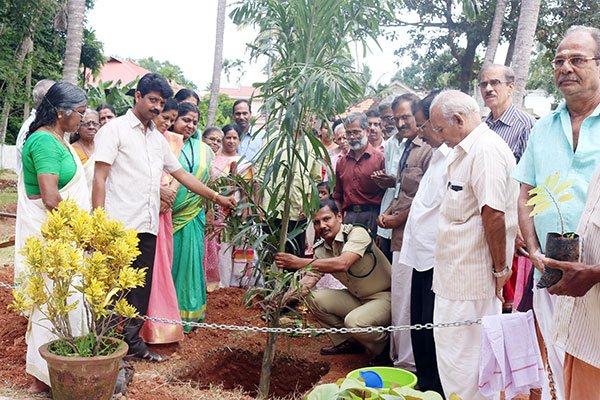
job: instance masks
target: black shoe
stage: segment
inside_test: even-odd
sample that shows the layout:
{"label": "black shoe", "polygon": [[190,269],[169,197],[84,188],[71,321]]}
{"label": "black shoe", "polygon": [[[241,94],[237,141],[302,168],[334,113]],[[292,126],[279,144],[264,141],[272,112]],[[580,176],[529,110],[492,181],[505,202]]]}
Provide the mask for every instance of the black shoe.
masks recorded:
{"label": "black shoe", "polygon": [[129,354],[124,357],[125,361],[130,361],[134,360],[160,363],[168,360],[168,356],[161,355],[147,348],[138,352]]}
{"label": "black shoe", "polygon": [[121,361],[119,367],[116,384],[114,390],[114,394],[119,394],[126,395],[128,387],[132,380],[134,373],[134,367],[129,363]]}
{"label": "black shoe", "polygon": [[353,340],[348,340],[336,346],[334,345],[321,348],[320,353],[322,355],[328,355],[351,354],[362,354],[365,350],[363,346],[357,342]]}
{"label": "black shoe", "polygon": [[383,351],[369,360],[369,366],[393,366],[393,362],[390,357],[390,345],[388,340],[388,344],[384,347]]}

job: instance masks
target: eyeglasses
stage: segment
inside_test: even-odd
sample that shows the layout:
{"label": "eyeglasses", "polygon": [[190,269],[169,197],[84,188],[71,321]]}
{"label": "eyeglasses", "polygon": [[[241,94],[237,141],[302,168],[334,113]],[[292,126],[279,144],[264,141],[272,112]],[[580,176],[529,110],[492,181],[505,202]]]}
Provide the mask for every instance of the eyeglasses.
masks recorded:
{"label": "eyeglasses", "polygon": [[478,84],[479,88],[483,89],[487,88],[488,85],[490,85],[495,88],[501,84],[506,84],[511,82],[503,81],[501,81],[497,79],[491,79],[493,80],[485,81],[481,82]]}
{"label": "eyeglasses", "polygon": [[88,128],[92,127],[96,128],[100,126],[101,125],[97,122],[93,121],[89,121],[81,123],[81,126]]}
{"label": "eyeglasses", "polygon": [[358,136],[362,134],[363,132],[363,130],[346,130],[346,135],[347,137],[354,136]]}
{"label": "eyeglasses", "polygon": [[76,113],[78,115],[83,119],[85,114],[77,111],[78,110],[73,109],[72,111]]}
{"label": "eyeglasses", "polygon": [[572,67],[580,68],[584,66],[588,61],[596,60],[600,60],[600,57],[593,57],[573,56],[575,57],[563,58],[556,58],[551,61],[554,70],[559,69],[564,66],[566,62],[570,63]]}
{"label": "eyeglasses", "polygon": [[426,121],[421,125],[417,127],[418,132],[419,131],[422,131],[425,126],[431,121],[428,120]]}
{"label": "eyeglasses", "polygon": [[394,116],[392,115],[387,115],[385,116],[381,116],[382,120],[389,121],[394,121]]}

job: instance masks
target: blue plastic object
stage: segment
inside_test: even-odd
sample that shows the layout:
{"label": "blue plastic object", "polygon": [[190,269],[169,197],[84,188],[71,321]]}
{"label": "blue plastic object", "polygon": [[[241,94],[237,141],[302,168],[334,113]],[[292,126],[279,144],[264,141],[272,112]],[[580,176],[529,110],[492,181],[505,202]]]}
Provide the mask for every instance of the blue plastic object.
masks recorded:
{"label": "blue plastic object", "polygon": [[359,371],[359,377],[363,379],[364,379],[366,387],[377,388],[379,389],[384,387],[384,383],[382,378],[377,372],[370,370]]}

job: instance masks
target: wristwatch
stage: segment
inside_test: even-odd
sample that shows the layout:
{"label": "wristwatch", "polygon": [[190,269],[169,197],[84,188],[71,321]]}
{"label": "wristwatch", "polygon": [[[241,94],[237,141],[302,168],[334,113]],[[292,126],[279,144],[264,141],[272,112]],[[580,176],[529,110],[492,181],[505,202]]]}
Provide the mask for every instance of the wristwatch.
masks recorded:
{"label": "wristwatch", "polygon": [[492,268],[492,272],[494,277],[497,278],[501,278],[507,276],[510,272],[511,271],[508,265],[506,265],[502,271],[496,272],[494,268]]}

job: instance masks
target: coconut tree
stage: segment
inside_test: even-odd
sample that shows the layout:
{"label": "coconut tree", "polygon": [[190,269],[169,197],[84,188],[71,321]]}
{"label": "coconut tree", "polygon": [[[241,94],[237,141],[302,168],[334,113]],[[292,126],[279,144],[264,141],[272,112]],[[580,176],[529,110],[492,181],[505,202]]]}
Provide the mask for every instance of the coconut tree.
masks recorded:
{"label": "coconut tree", "polygon": [[68,0],[67,5],[67,37],[63,71],[63,79],[76,85],[79,70],[81,51],[83,43],[83,29],[85,10],[85,0]]}
{"label": "coconut tree", "polygon": [[497,0],[489,38],[488,41],[484,58],[483,66],[485,66],[493,63],[497,49],[499,43],[504,20],[504,18],[507,6],[507,0]]}
{"label": "coconut tree", "polygon": [[218,0],[217,13],[217,19],[215,45],[213,68],[213,72],[207,116],[207,127],[213,125],[217,108],[218,96],[220,85],[221,74],[223,66],[224,29],[225,23],[225,18],[226,0]]}
{"label": "coconut tree", "polygon": [[[291,190],[301,190],[303,197],[302,212],[309,217],[313,213],[318,199],[315,181],[302,188],[292,187],[292,174],[300,174],[305,182],[310,182],[310,158],[327,159],[327,151],[311,132],[313,118],[320,120],[337,115],[361,95],[366,84],[360,72],[355,70],[350,50],[350,44],[357,43],[366,48],[366,39],[376,40],[380,32],[379,23],[392,18],[392,6],[385,0],[291,0],[287,2],[276,0],[244,0],[238,2],[230,15],[237,25],[253,25],[259,33],[250,46],[252,58],[263,57],[268,61],[269,80],[254,85],[260,89],[260,96],[264,102],[263,112],[266,116],[265,134],[267,138],[256,163],[260,179],[258,196],[252,196],[253,187],[245,186],[248,202],[246,206],[252,209],[254,218],[229,222],[235,233],[234,242],[251,242],[258,254],[258,268],[264,282],[264,289],[249,290],[248,298],[260,299],[269,327],[279,327],[279,314],[285,304],[285,293],[296,285],[297,276],[289,272],[278,270],[273,262],[275,253],[285,249],[286,242],[298,234],[305,234],[302,226],[288,235]],[[276,333],[269,333],[263,359],[259,389],[262,398],[266,398],[269,391],[271,365],[275,354]]]}
{"label": "coconut tree", "polygon": [[512,67],[515,72],[515,88],[513,96],[513,103],[519,107],[522,107],[525,95],[525,86],[527,81],[534,36],[537,26],[541,0],[522,0],[515,43],[515,51],[512,62]]}

